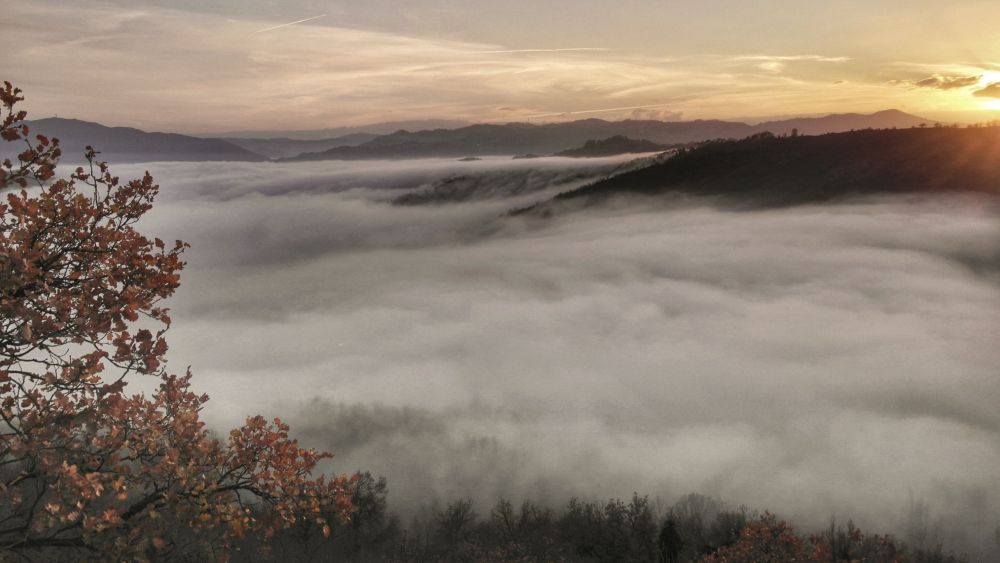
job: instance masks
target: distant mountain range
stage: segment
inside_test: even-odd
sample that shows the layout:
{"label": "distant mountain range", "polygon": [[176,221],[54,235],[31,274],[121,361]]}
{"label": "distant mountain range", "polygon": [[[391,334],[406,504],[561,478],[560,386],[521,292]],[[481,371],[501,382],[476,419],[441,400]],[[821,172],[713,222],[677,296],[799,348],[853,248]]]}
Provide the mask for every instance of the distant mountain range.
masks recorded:
{"label": "distant mountain range", "polygon": [[530,210],[548,214],[555,202],[571,200],[593,205],[617,195],[638,194],[651,196],[678,195],[714,197],[747,206],[780,206],[822,202],[850,197],[902,193],[982,192],[1000,195],[1000,127],[966,128],[931,127],[893,130],[864,130],[815,136],[776,137],[769,134],[759,134],[744,140],[707,143],[645,167],[617,175],[560,195],[553,201],[536,206]]}
{"label": "distant mountain range", "polygon": [[372,140],[380,135],[370,133],[352,133],[338,137],[311,140],[288,138],[250,138],[228,137],[223,140],[273,159],[293,157],[303,153],[325,151],[335,147],[348,146],[356,146]]}
{"label": "distant mountain range", "polygon": [[[607,121],[595,119],[537,125],[522,123],[469,125],[453,129],[442,127],[417,131],[397,130],[384,135],[374,131],[360,132],[349,128],[329,129],[321,132],[347,132],[341,135],[321,139],[248,137],[204,138],[178,134],[148,132],[126,127],[109,127],[96,123],[64,118],[47,118],[27,122],[33,132],[61,139],[65,162],[81,162],[84,148],[88,144],[101,151],[101,158],[113,162],[137,162],[162,160],[197,161],[327,160],[394,159],[434,157],[470,157],[488,155],[554,154],[577,149],[576,156],[604,156],[646,149],[636,148],[640,142],[646,147],[683,145],[719,138],[741,138],[764,131],[782,134],[798,133],[806,135],[871,128],[910,128],[930,121],[895,110],[868,114],[839,114],[816,118],[799,118],[756,124],[711,120],[680,122],[646,121]],[[459,122],[430,120],[373,125],[376,129],[405,124],[463,124]],[[9,157],[22,149],[0,143],[0,157]]]}
{"label": "distant mountain range", "polygon": [[424,119],[420,120],[406,120],[375,123],[359,126],[340,127],[310,130],[266,130],[236,131],[212,134],[212,137],[223,138],[269,139],[280,138],[296,140],[320,140],[336,138],[358,133],[363,133],[377,136],[391,133],[401,130],[408,130],[412,131],[438,129],[454,129],[471,125],[468,121],[442,119]]}
{"label": "distant mountain range", "polygon": [[[24,122],[30,127],[31,135],[40,134],[59,139],[63,155],[62,160],[68,163],[84,162],[85,147],[90,145],[100,152],[99,159],[114,163],[158,161],[265,161],[266,157],[221,139],[208,139],[172,133],[152,133],[125,127],[109,127],[96,123],[66,118],[47,118]],[[0,158],[6,158],[21,152],[25,147],[16,143],[0,143]]]}
{"label": "distant mountain range", "polygon": [[751,125],[746,123],[715,120],[702,120],[683,122],[643,121],[638,120],[610,121],[595,119],[537,125],[524,123],[494,124],[480,124],[454,129],[439,129],[414,132],[402,131],[380,136],[356,146],[341,146],[318,152],[302,154],[286,160],[332,160],[385,159],[517,154],[551,154],[579,147],[589,140],[605,139],[619,135],[665,145],[678,145],[720,138],[741,138],[764,131],[787,135],[796,130],[801,134],[815,134],[869,128],[907,128],[934,122],[896,110],[888,110],[872,114],[838,114],[816,118],[797,118]]}

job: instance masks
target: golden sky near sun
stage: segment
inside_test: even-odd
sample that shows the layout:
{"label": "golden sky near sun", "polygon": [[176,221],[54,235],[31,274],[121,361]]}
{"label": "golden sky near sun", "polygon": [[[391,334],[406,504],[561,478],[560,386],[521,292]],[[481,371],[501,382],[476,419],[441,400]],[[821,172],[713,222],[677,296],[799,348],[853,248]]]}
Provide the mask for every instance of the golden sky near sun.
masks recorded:
{"label": "golden sky near sun", "polygon": [[262,1],[30,2],[0,0],[0,10],[10,19],[0,75],[25,90],[32,116],[58,115],[151,129],[200,132],[252,129],[308,129],[427,117],[487,121],[544,121],[598,117],[762,119],[775,116],[874,111],[892,108],[946,121],[996,119],[1000,113],[1000,73],[1000,2],[903,2],[800,2],[707,0],[695,3],[637,0],[617,2],[542,0],[499,3],[447,0],[332,2],[302,0],[278,3]]}

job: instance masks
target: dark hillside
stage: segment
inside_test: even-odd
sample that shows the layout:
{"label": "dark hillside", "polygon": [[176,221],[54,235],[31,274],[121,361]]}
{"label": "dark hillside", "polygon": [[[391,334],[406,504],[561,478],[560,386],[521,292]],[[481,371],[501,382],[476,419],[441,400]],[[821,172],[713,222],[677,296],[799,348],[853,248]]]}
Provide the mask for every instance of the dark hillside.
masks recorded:
{"label": "dark hillside", "polygon": [[972,191],[1000,193],[1000,127],[977,128],[923,128],[900,130],[867,130],[817,136],[777,137],[764,133],[737,141],[714,141],[681,153],[666,161],[613,177],[559,196],[556,198],[603,197],[618,193],[656,194],[669,192],[705,196],[723,196],[761,205],[791,205],[862,195],[940,191]]}

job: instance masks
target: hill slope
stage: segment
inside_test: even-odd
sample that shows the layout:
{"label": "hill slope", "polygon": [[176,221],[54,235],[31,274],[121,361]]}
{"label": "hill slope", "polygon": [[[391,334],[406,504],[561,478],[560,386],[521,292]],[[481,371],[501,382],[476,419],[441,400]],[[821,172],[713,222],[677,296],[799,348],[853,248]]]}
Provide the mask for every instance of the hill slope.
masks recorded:
{"label": "hill slope", "polygon": [[[60,139],[64,162],[71,163],[82,162],[85,148],[88,144],[100,152],[99,159],[119,163],[157,161],[264,161],[265,157],[221,139],[206,139],[179,134],[147,132],[132,128],[120,127],[109,127],[96,123],[72,119],[56,118],[47,118],[25,122],[33,134],[40,134]],[[2,157],[11,156],[22,148],[4,144]]]}
{"label": "hill slope", "polygon": [[619,135],[602,140],[588,140],[582,147],[562,151],[555,154],[557,156],[580,158],[585,158],[609,156],[633,153],[642,153],[664,151],[670,147],[642,139],[633,139]]}
{"label": "hill slope", "polygon": [[968,129],[937,128],[896,130],[867,130],[818,136],[778,137],[762,134],[744,140],[707,143],[662,162],[559,195],[556,199],[588,198],[593,202],[621,193],[654,194],[676,193],[703,196],[720,196],[752,205],[790,205],[824,201],[853,196],[895,193],[944,192],[968,191],[1000,194],[1000,127]]}

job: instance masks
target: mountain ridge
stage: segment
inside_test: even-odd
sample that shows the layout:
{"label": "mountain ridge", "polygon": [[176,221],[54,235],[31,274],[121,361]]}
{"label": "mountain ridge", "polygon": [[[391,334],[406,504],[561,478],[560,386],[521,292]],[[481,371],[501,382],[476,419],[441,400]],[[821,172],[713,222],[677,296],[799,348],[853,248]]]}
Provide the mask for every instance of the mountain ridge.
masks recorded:
{"label": "mountain ridge", "polygon": [[314,160],[348,160],[474,156],[533,153],[550,154],[579,147],[587,141],[622,136],[663,145],[676,145],[700,142],[718,138],[741,138],[771,129],[775,134],[790,134],[797,130],[801,134],[839,132],[862,128],[906,128],[933,122],[898,110],[885,110],[871,114],[831,114],[827,116],[771,121],[755,125],[717,120],[701,120],[670,122],[646,120],[607,121],[593,118],[569,122],[535,124],[514,122],[503,124],[477,124],[457,129],[440,129],[411,132],[405,130],[382,136],[353,147],[337,147],[314,153],[306,153],[282,160],[291,161]]}
{"label": "mountain ridge", "polygon": [[324,139],[298,139],[286,137],[273,138],[263,137],[248,138],[236,137],[224,137],[223,140],[272,159],[293,157],[306,152],[324,151],[338,146],[356,146],[372,140],[380,135],[369,133],[350,133],[342,136]]}
{"label": "mountain ridge", "polygon": [[[98,123],[69,118],[50,117],[24,122],[30,129],[32,135],[40,134],[59,139],[64,162],[80,163],[84,161],[85,147],[89,145],[99,151],[101,160],[124,163],[159,161],[265,161],[266,157],[221,139],[196,137],[175,133],[149,132],[130,127],[111,127]],[[24,149],[5,144],[0,149],[0,158],[9,158]]]}
{"label": "mountain ridge", "polygon": [[307,130],[249,130],[220,132],[202,136],[208,138],[216,138],[269,139],[284,138],[294,140],[321,140],[361,133],[375,135],[385,135],[401,130],[420,130],[444,128],[457,128],[471,125],[469,121],[450,119],[419,119],[378,122],[355,126],[344,126]]}
{"label": "mountain ridge", "polygon": [[[565,122],[537,124],[518,122],[499,124],[474,124],[454,129],[439,128],[418,131],[398,130],[388,134],[356,133],[325,139],[263,138],[205,138],[176,133],[150,132],[130,127],[113,127],[78,119],[53,117],[27,121],[33,132],[59,138],[67,161],[81,162],[85,145],[91,145],[101,152],[101,159],[120,162],[169,161],[262,161],[272,159],[281,161],[391,159],[528,154],[551,154],[579,149],[589,141],[594,142],[620,136],[659,145],[683,145],[721,138],[741,138],[765,131],[781,134],[809,135],[868,128],[905,128],[933,122],[898,110],[884,110],[871,114],[852,113],[768,121],[756,125],[720,120],[665,121],[645,120],[608,121],[594,118]],[[13,148],[6,147],[5,157],[13,156]]]}

